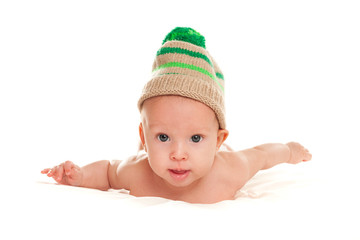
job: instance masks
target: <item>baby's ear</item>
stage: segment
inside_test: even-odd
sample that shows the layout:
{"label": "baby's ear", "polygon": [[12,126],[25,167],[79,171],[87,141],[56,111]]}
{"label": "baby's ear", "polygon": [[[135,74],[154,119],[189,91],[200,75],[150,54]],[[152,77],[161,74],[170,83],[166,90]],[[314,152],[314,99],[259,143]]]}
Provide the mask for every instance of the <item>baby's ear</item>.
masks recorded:
{"label": "baby's ear", "polygon": [[140,123],[139,126],[139,134],[141,142],[142,145],[144,150],[147,152],[147,148],[146,147],[144,133],[142,123]]}
{"label": "baby's ear", "polygon": [[220,129],[218,130],[217,139],[217,148],[219,149],[220,147],[227,138],[229,134],[229,131],[225,129]]}

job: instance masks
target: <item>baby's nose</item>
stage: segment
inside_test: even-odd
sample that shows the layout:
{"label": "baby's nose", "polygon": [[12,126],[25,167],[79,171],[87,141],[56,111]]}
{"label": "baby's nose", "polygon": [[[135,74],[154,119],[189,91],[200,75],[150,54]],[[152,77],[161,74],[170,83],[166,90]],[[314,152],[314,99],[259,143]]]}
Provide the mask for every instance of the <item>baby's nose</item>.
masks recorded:
{"label": "baby's nose", "polygon": [[188,153],[187,153],[184,145],[179,143],[178,144],[174,144],[173,150],[172,150],[170,155],[170,159],[176,161],[183,161],[188,159]]}

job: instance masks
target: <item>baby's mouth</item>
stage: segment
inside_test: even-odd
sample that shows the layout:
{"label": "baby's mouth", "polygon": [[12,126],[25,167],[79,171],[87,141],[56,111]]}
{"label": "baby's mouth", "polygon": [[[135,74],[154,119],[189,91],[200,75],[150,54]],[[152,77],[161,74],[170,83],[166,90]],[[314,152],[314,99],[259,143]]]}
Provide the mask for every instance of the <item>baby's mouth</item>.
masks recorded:
{"label": "baby's mouth", "polygon": [[188,171],[190,170],[182,170],[170,169],[170,171],[176,174],[183,174],[187,172]]}
{"label": "baby's mouth", "polygon": [[183,170],[173,169],[169,169],[170,174],[174,179],[180,181],[178,180],[183,180],[189,175],[190,171],[191,170]]}

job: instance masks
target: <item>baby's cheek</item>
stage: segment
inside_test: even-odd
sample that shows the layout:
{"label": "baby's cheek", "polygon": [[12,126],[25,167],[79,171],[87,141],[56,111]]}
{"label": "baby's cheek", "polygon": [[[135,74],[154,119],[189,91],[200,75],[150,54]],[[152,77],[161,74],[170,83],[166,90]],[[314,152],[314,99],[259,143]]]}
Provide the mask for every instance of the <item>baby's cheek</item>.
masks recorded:
{"label": "baby's cheek", "polygon": [[165,155],[159,152],[149,151],[148,154],[148,160],[151,167],[155,172],[159,172],[163,169],[166,168],[166,162],[168,159]]}
{"label": "baby's cheek", "polygon": [[163,167],[162,169],[161,164],[158,164],[160,163],[156,161],[152,161],[151,158],[148,159],[150,167],[154,173],[158,174],[156,175],[161,175],[161,173],[163,170],[162,171]]}
{"label": "baby's cheek", "polygon": [[196,159],[198,159],[198,160],[196,164],[198,168],[205,172],[209,171],[211,168],[213,164],[215,157],[215,151],[211,151],[207,150],[208,151],[202,151],[197,154]]}

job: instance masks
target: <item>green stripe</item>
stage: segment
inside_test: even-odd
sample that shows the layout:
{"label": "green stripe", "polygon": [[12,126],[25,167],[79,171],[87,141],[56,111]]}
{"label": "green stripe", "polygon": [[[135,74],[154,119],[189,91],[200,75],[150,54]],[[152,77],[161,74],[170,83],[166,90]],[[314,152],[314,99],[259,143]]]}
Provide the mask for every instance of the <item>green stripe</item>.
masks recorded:
{"label": "green stripe", "polygon": [[176,48],[164,47],[165,48],[161,48],[157,53],[157,56],[169,53],[173,53],[184,54],[189,56],[203,59],[211,65],[212,68],[213,66],[213,65],[209,58],[205,55],[199,52],[196,52],[185,49],[180,48]]}
{"label": "green stripe", "polygon": [[158,75],[158,76],[165,75],[187,75],[182,73],[168,72],[170,73],[163,73]]}
{"label": "green stripe", "polygon": [[157,67],[157,68],[153,70],[153,72],[157,71],[161,69],[172,67],[177,67],[184,68],[197,71],[210,77],[211,78],[218,84],[222,91],[224,91],[224,90],[223,86],[219,83],[215,76],[206,70],[197,66],[183,63],[179,62],[169,62],[167,63],[166,63]]}
{"label": "green stripe", "polygon": [[224,80],[224,78],[223,74],[222,74],[218,72],[216,72],[217,79],[218,78]]}

